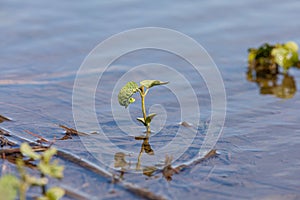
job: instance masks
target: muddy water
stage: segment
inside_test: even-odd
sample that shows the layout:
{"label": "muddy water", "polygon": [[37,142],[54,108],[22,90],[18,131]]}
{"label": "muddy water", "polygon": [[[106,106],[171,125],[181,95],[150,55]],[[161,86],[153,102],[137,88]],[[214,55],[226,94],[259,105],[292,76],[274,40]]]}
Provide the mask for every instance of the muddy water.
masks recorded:
{"label": "muddy water", "polygon": [[[100,42],[112,35],[128,29],[147,26],[158,26],[178,30],[192,37],[206,49],[216,63],[223,77],[227,95],[227,113],[225,127],[216,147],[221,155],[173,176],[173,180],[168,182],[159,174],[150,178],[143,175],[124,174],[124,180],[132,182],[171,199],[197,199],[201,197],[205,199],[300,199],[299,170],[300,162],[299,158],[300,146],[299,116],[300,98],[298,89],[291,99],[283,99],[270,95],[262,95],[256,83],[248,82],[246,78],[247,64],[247,48],[256,47],[265,42],[275,43],[292,40],[300,44],[299,1],[261,1],[236,1],[226,2],[208,1],[188,4],[177,1],[161,3],[132,1],[122,3],[90,1],[86,3],[77,1],[70,3],[63,3],[59,1],[41,2],[25,1],[27,2],[5,1],[0,2],[0,28],[1,32],[0,43],[0,114],[14,120],[1,122],[1,127],[19,136],[34,140],[35,137],[24,132],[25,129],[38,134],[50,140],[65,135],[59,124],[74,127],[72,112],[72,90],[76,73],[86,55]],[[112,133],[112,139],[125,149],[132,147],[138,151],[141,143],[129,139],[120,139],[122,133],[113,121],[110,108],[104,104],[110,101],[110,97],[105,95],[115,83],[116,77],[120,77],[127,67],[152,62],[162,63],[180,69],[187,64],[179,58],[162,52],[146,50],[135,52],[116,60],[106,77],[107,84],[98,88],[96,98],[97,117],[107,131]],[[120,187],[112,185],[105,179],[64,160],[60,161],[67,166],[66,176],[60,184],[94,196],[98,199],[129,199],[138,198]],[[179,119],[175,109],[178,105],[171,93],[166,93],[163,99],[158,95],[159,90],[149,97],[149,104],[171,102],[165,106],[170,113],[163,130],[164,136],[156,135],[150,142],[154,150],[173,137],[169,133],[178,129]],[[203,80],[194,80],[192,71],[185,71],[193,85],[199,88],[197,94],[201,99],[201,117],[200,121],[204,124],[209,121],[209,97]],[[93,162],[98,163],[86,150],[77,136],[70,140],[57,141],[57,147],[64,149]],[[291,69],[288,74],[293,77],[297,88],[300,84],[300,70]],[[9,170],[13,171],[14,166],[1,160],[2,165],[8,165]],[[199,128],[199,141],[204,130]],[[135,117],[137,107],[133,106],[132,111]],[[192,147],[189,154],[194,152]],[[195,149],[200,147],[194,144]]]}

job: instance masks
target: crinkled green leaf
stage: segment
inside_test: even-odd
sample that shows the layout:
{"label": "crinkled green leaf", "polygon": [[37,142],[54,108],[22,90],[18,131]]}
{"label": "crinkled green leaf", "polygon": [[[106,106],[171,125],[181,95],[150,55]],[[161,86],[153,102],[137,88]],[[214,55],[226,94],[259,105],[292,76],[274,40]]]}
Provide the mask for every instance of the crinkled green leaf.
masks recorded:
{"label": "crinkled green leaf", "polygon": [[137,120],[141,122],[142,123],[144,123],[142,124],[146,126],[146,124],[144,120],[144,118],[137,118]]}
{"label": "crinkled green leaf", "polygon": [[137,83],[136,83],[132,81],[130,82],[129,82],[122,88],[121,89],[118,95],[118,99],[119,103],[121,106],[125,106],[125,108],[127,108],[129,104],[134,102],[134,98],[131,98],[132,95],[137,92],[139,88]]}
{"label": "crinkled green leaf", "polygon": [[169,82],[164,82],[157,80],[144,80],[140,82],[140,85],[146,87],[146,88],[150,88],[154,86],[167,84]]}
{"label": "crinkled green leaf", "polygon": [[19,185],[19,180],[15,176],[8,174],[3,176],[2,176],[0,180],[0,194],[3,198],[4,196],[6,200],[12,200],[16,199],[18,189]]}
{"label": "crinkled green leaf", "polygon": [[43,161],[41,161],[38,165],[38,169],[44,174],[54,178],[63,178],[63,174],[64,166],[62,166],[58,165],[57,161],[55,161],[52,163],[46,163]]}
{"label": "crinkled green leaf", "polygon": [[58,152],[57,151],[55,147],[52,147],[48,149],[42,154],[42,160],[43,158],[44,162],[49,163],[51,159],[53,156],[54,155]]}
{"label": "crinkled green leaf", "polygon": [[21,153],[25,156],[27,156],[31,158],[32,159],[37,160],[41,158],[41,155],[33,151],[29,144],[27,143],[22,143],[20,149]]}
{"label": "crinkled green leaf", "polygon": [[153,113],[149,114],[146,118],[146,122],[144,123],[149,124],[156,115],[156,113]]}

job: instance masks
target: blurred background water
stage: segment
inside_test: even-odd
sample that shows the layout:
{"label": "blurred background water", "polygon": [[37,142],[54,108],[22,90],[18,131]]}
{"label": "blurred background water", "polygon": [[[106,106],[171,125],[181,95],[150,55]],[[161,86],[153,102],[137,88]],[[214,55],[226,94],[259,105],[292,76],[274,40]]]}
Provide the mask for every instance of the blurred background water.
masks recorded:
{"label": "blurred background water", "polygon": [[[174,176],[172,181],[168,182],[161,177],[147,179],[143,176],[125,176],[126,180],[134,182],[155,192],[166,196],[171,199],[196,199],[200,197],[204,199],[300,199],[299,171],[300,133],[299,118],[300,97],[297,89],[293,99],[282,99],[269,95],[261,95],[257,84],[248,82],[246,78],[247,64],[247,48],[256,47],[266,42],[274,43],[292,40],[300,45],[300,27],[299,14],[300,4],[297,0],[279,1],[240,1],[234,0],[229,2],[215,1],[194,1],[187,3],[179,1],[146,2],[136,1],[63,1],[30,1],[1,0],[0,5],[0,114],[14,119],[11,123],[2,123],[1,126],[23,137],[33,138],[23,130],[29,130],[49,139],[63,135],[62,131],[56,124],[64,124],[74,128],[72,112],[72,89],[77,70],[86,56],[96,45],[114,34],[130,29],[148,26],[163,27],[177,30],[193,38],[205,48],[214,60],[223,77],[227,95],[227,112],[226,121],[222,136],[216,146],[221,155]],[[138,198],[117,187],[115,194],[109,193],[112,186],[99,178],[95,178],[88,172],[70,165],[63,183],[95,196],[100,199],[122,198]],[[133,66],[150,62],[166,63],[170,65],[183,66],[184,62],[178,64],[179,60],[159,52],[145,51],[130,54],[116,61],[116,66]],[[85,148],[80,148],[80,138],[66,141],[58,141],[57,145],[79,155],[86,156]],[[288,72],[294,79],[298,88],[300,83],[300,70],[292,69]],[[99,106],[97,112],[100,117],[108,113],[110,108]],[[116,67],[111,70],[111,77],[120,76],[123,71]],[[107,122],[107,129],[113,131],[115,124]],[[168,95],[165,100],[171,100],[173,95]],[[171,117],[170,122],[179,123]],[[82,174],[78,178],[72,174]],[[204,105],[210,105],[204,99]],[[83,187],[84,183],[88,183],[88,187]]]}

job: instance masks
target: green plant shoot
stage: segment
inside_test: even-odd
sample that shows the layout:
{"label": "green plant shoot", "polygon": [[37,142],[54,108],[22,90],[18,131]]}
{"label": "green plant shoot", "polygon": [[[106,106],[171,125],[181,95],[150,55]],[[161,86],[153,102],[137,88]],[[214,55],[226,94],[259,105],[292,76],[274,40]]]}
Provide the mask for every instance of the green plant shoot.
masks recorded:
{"label": "green plant shoot", "polygon": [[27,156],[32,160],[39,161],[37,168],[40,173],[40,177],[36,177],[31,175],[27,173],[23,159],[19,158],[15,161],[17,166],[20,178],[14,175],[7,174],[1,177],[0,182],[0,193],[5,196],[7,200],[15,200],[19,192],[19,200],[26,200],[26,193],[28,189],[34,186],[41,187],[42,191],[42,196],[36,198],[39,200],[58,200],[64,196],[65,192],[62,188],[58,187],[53,187],[46,190],[46,187],[48,183],[48,177],[56,178],[59,179],[63,178],[63,174],[64,166],[58,165],[57,161],[51,161],[52,157],[56,154],[57,150],[53,147],[50,148],[40,154],[35,152],[32,148],[28,143],[22,143],[20,149],[23,156]]}
{"label": "green plant shoot", "polygon": [[154,86],[163,85],[168,83],[169,82],[164,82],[157,80],[144,80],[140,82],[140,86],[135,82],[132,81],[127,83],[120,91],[118,95],[118,100],[120,105],[125,107],[127,109],[128,105],[135,102],[135,100],[132,96],[137,92],[139,92],[141,99],[141,106],[143,117],[136,119],[140,122],[146,127],[146,132],[148,133],[152,132],[150,130],[150,124],[152,120],[156,115],[155,113],[151,113],[147,115],[145,104],[145,98],[150,88]]}
{"label": "green plant shoot", "polygon": [[286,73],[290,67],[295,66],[296,66],[299,61],[298,54],[298,46],[295,42],[289,41],[289,42],[282,44],[271,45],[266,43],[258,48],[259,49],[251,48],[249,49],[248,60],[249,63],[255,62],[262,65],[265,63],[270,64],[275,63],[283,68],[283,72]]}

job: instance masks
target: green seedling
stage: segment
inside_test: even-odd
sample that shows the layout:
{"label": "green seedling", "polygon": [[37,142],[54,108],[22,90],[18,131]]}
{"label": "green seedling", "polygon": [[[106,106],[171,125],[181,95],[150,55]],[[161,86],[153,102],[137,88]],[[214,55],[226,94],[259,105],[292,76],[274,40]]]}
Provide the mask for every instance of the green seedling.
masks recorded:
{"label": "green seedling", "polygon": [[25,166],[25,162],[20,158],[17,159],[16,162],[19,174],[19,179],[17,176],[8,174],[1,177],[0,182],[0,193],[5,196],[7,200],[12,200],[16,199],[17,194],[19,193],[19,200],[26,200],[26,193],[28,189],[34,186],[37,186],[41,188],[42,194],[40,197],[37,197],[38,200],[57,200],[64,196],[65,191],[59,187],[53,187],[47,190],[46,187],[48,183],[48,177],[60,179],[63,178],[63,173],[64,167],[59,165],[58,165],[57,161],[51,161],[52,157],[56,154],[57,150],[53,147],[50,148],[40,154],[35,152],[27,143],[22,143],[20,150],[22,155],[27,157],[33,161],[38,162],[37,168],[40,173],[40,177],[36,177],[29,174],[26,170]]}
{"label": "green seedling", "polygon": [[122,88],[121,89],[118,95],[118,100],[120,105],[125,107],[127,109],[128,105],[135,102],[135,100],[132,96],[137,92],[139,92],[141,99],[141,107],[143,115],[143,117],[136,119],[140,122],[146,127],[146,132],[148,133],[152,132],[150,130],[150,124],[152,120],[156,115],[155,113],[151,113],[147,115],[146,111],[145,102],[145,98],[150,88],[154,86],[163,85],[169,83],[167,82],[162,82],[158,80],[144,80],[140,82],[140,86],[135,82],[133,81],[129,82]]}
{"label": "green seedling", "polygon": [[286,43],[282,44],[271,45],[266,43],[256,49],[255,48],[251,48],[247,51],[249,52],[248,57],[248,62],[251,63],[255,62],[257,64],[262,65],[266,65],[264,64],[270,65],[274,63],[282,67],[284,73],[287,73],[288,69],[293,66],[296,66],[299,61],[298,54],[298,45],[294,42],[291,41]]}

